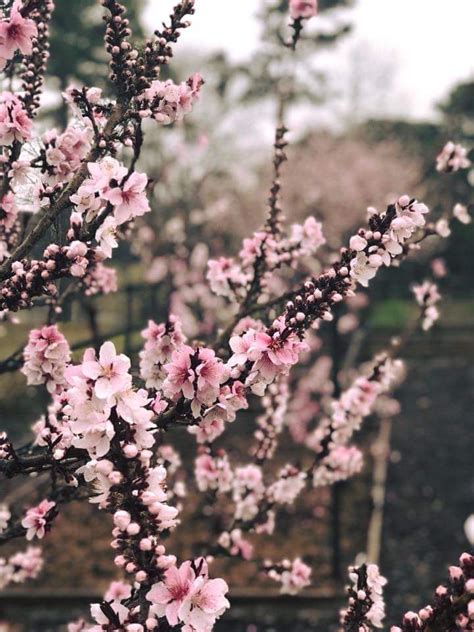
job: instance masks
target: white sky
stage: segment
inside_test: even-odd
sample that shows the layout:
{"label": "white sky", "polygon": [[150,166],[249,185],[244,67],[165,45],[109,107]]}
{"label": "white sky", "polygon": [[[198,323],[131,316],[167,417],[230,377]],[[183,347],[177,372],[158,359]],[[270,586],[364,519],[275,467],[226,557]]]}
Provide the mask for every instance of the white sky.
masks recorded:
{"label": "white sky", "polygon": [[[433,117],[434,103],[441,101],[456,82],[474,77],[474,40],[472,33],[474,22],[474,0],[364,0],[359,0],[352,12],[353,33],[332,52],[331,64],[348,82],[355,55],[363,57],[357,68],[371,81],[374,62],[392,76],[386,87],[388,94],[377,102],[378,114],[395,114],[417,118]],[[183,36],[182,45],[202,49],[225,49],[233,59],[244,60],[258,43],[259,31],[254,15],[259,0],[197,0],[193,25]],[[168,16],[174,0],[150,0],[145,22],[151,29]]]}

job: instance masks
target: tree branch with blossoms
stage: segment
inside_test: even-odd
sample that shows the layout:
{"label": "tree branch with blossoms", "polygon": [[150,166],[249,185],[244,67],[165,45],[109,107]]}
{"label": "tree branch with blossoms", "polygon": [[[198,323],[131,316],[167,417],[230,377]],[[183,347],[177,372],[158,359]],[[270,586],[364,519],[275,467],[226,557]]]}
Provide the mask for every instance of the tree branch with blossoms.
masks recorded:
{"label": "tree branch with blossoms", "polygon": [[[96,86],[70,87],[64,94],[72,119],[64,131],[49,130],[38,136],[34,125],[48,54],[48,29],[53,3],[15,0],[2,6],[0,25],[0,64],[12,89],[1,93],[0,132],[2,183],[0,223],[0,310],[6,319],[14,312],[47,305],[50,313],[46,323],[31,330],[24,348],[3,360],[0,371],[20,370],[29,386],[43,389],[50,404],[33,426],[34,441],[17,449],[4,432],[0,437],[0,475],[10,479],[35,475],[39,479],[28,507],[0,507],[0,544],[23,536],[29,541],[46,537],[53,528],[65,503],[87,499],[111,517],[114,564],[127,581],[114,582],[100,602],[92,605],[93,626],[83,621],[70,624],[70,632],[103,630],[208,632],[229,607],[227,581],[212,577],[212,561],[219,556],[254,561],[257,572],[279,583],[281,592],[293,595],[311,584],[311,569],[301,557],[277,561],[256,558],[247,534],[273,535],[278,509],[292,505],[308,488],[327,486],[356,475],[362,467],[362,453],[351,440],[380,397],[392,390],[400,378],[400,349],[409,336],[374,357],[369,369],[358,370],[346,388],[336,388],[326,402],[321,391],[303,441],[301,463],[271,468],[292,414],[292,394],[299,389],[296,373],[307,357],[316,369],[326,323],[384,268],[397,267],[430,236],[448,237],[450,216],[426,223],[429,207],[403,194],[382,212],[372,209],[367,225],[357,230],[329,264],[319,251],[326,244],[321,225],[314,217],[287,226],[280,206],[281,167],[286,158],[286,129],[282,124],[276,131],[268,214],[262,228],[244,240],[237,256],[209,260],[206,277],[219,305],[228,307],[230,318],[221,327],[216,314],[213,337],[188,336],[182,318],[170,312],[161,324],[151,321],[142,333],[144,343],[137,363],[107,339],[97,348],[87,348],[79,360],[55,320],[67,296],[109,293],[116,288],[115,270],[104,265],[122,240],[129,238],[132,224],[152,211],[148,196],[152,186],[148,175],[137,170],[146,141],[144,121],[163,126],[182,121],[197,101],[204,81],[198,72],[179,84],[160,78],[161,68],[171,61],[174,46],[195,10],[193,0],[178,2],[167,23],[140,47],[134,39],[124,6],[114,0],[103,0],[105,45],[113,94],[107,97]],[[185,470],[170,441],[182,429],[195,438],[194,476],[188,481],[211,514],[212,536],[192,559],[178,560],[167,539],[179,526],[186,500]],[[379,626],[384,614],[380,591],[385,582],[375,565],[351,568],[350,604],[341,619],[344,630],[361,632]],[[218,443],[243,410],[257,419],[247,462],[237,464]],[[37,577],[43,564],[39,549],[32,547],[0,561],[0,586]],[[448,591],[450,603],[439,602],[426,620],[446,621],[454,610],[465,626],[463,581],[470,562],[465,558]],[[425,331],[435,323],[440,295],[430,280],[413,287]],[[290,9],[295,49],[304,21],[316,15],[317,2],[291,2]],[[438,169],[450,172],[469,165],[461,147],[448,145],[438,159]],[[304,259],[320,262],[323,272],[309,276],[300,265]],[[416,628],[409,617],[402,631],[437,629]],[[453,214],[466,223],[466,209],[456,208]],[[338,365],[333,366],[332,387],[338,386]],[[65,235],[55,228],[59,220],[66,222]],[[44,239],[48,243],[39,256],[37,250]],[[220,501],[227,509],[217,516]],[[188,261],[176,267],[188,271]]]}

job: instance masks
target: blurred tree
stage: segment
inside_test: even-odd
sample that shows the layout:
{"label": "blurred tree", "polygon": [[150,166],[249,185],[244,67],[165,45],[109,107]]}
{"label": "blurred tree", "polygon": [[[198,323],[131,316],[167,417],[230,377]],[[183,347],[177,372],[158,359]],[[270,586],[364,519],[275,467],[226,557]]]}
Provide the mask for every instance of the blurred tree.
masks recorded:
{"label": "blurred tree", "polygon": [[444,115],[445,123],[450,129],[461,130],[464,136],[472,140],[474,137],[474,81],[468,81],[470,82],[462,83],[455,87],[449,95],[446,101],[438,107]]}
{"label": "blurred tree", "polygon": [[[49,64],[49,75],[57,79],[60,89],[64,90],[73,80],[85,85],[93,85],[107,89],[107,73],[103,71],[106,63],[103,46],[104,29],[101,18],[102,8],[96,0],[56,0],[51,29],[51,56]],[[124,4],[127,8],[127,15],[130,20],[133,31],[138,39],[143,38],[143,31],[140,22],[140,16],[145,4],[145,0],[125,0]],[[67,111],[62,103],[57,106],[52,113],[59,123],[65,125],[67,118]]]}
{"label": "blurred tree", "polygon": [[[332,46],[343,36],[350,32],[351,26],[343,10],[353,6],[355,0],[321,0],[318,4],[318,15],[325,20],[313,20],[306,24],[294,55],[290,57],[282,44],[288,41],[290,34],[287,0],[265,0],[258,14],[262,27],[262,47],[254,54],[249,63],[239,66],[240,72],[248,77],[249,85],[242,97],[247,100],[257,100],[275,91],[275,85],[288,104],[305,98],[317,103],[323,101],[322,90],[325,75],[310,63],[312,53]],[[295,58],[303,57],[308,61],[304,64],[295,64]]]}

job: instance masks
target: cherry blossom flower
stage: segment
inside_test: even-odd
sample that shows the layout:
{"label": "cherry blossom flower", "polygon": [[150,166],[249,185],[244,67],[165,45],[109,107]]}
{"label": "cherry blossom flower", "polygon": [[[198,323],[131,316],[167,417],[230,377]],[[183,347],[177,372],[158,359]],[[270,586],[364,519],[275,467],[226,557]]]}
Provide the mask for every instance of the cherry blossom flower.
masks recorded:
{"label": "cherry blossom flower", "polygon": [[22,583],[29,579],[35,579],[39,574],[43,568],[44,562],[41,549],[29,546],[25,551],[15,553],[7,559],[0,557],[0,589],[4,588],[11,583],[17,584]]}
{"label": "cherry blossom flower", "polygon": [[306,477],[306,473],[302,472],[290,465],[286,465],[279,473],[277,481],[267,488],[267,496],[277,504],[292,504],[305,486]]}
{"label": "cherry blossom flower", "polygon": [[31,540],[35,537],[42,539],[46,532],[51,517],[50,512],[56,506],[55,502],[45,499],[37,506],[27,510],[26,514],[21,523],[23,527],[27,530],[26,537],[27,540]]}
{"label": "cherry blossom flower", "polygon": [[163,386],[164,393],[170,397],[174,397],[181,392],[185,398],[192,400],[191,405],[192,411],[195,417],[200,416],[202,405],[209,406],[218,399],[220,385],[228,378],[228,370],[212,349],[201,348],[195,351],[191,347],[183,345],[180,349],[174,352],[170,363],[164,366],[167,376]]}
{"label": "cherry blossom flower", "polygon": [[205,632],[213,627],[215,622],[225,611],[230,605],[225,595],[228,591],[228,584],[222,579],[208,579],[202,576],[198,576],[194,581],[190,591],[182,603],[179,609],[179,619],[184,622],[190,631],[201,632]]}
{"label": "cherry blossom flower", "polygon": [[110,202],[114,207],[114,216],[118,225],[122,224],[135,217],[139,217],[150,211],[150,206],[146,194],[146,188],[148,183],[148,179],[146,175],[141,173],[133,172],[126,180],[124,184],[119,183],[116,187],[107,189],[103,195],[104,199]]}
{"label": "cherry blossom flower", "polygon": [[458,203],[453,207],[453,216],[459,221],[463,224],[470,224],[472,220],[470,215],[466,206]]}
{"label": "cherry blossom flower", "polygon": [[[12,145],[15,141],[20,142],[25,142],[31,138],[32,122],[24,108],[22,101],[14,94],[5,90],[0,96],[0,145]],[[0,29],[2,24],[0,21]]]}
{"label": "cherry blossom flower", "polygon": [[468,152],[462,145],[449,141],[443,148],[436,160],[436,170],[442,172],[448,172],[457,171],[460,169],[468,168],[471,163],[467,156]]}
{"label": "cherry blossom flower", "polygon": [[3,504],[0,504],[0,535],[7,528],[9,521],[11,517],[11,514],[7,505]]}
{"label": "cherry blossom flower", "polygon": [[56,324],[38,329],[34,329],[30,331],[28,344],[25,348],[24,353],[24,357],[25,361],[21,371],[27,378],[28,384],[33,385],[45,384],[50,392],[54,392],[65,383],[65,370],[70,360],[70,353],[69,346],[65,338],[58,330]]}
{"label": "cherry blossom flower", "polygon": [[230,492],[233,475],[227,455],[223,454],[215,457],[209,454],[204,453],[197,457],[195,463],[195,476],[199,491],[217,490],[221,493]]}
{"label": "cherry blossom flower", "polygon": [[182,392],[183,396],[188,399],[192,400],[194,396],[195,371],[191,368],[192,364],[191,359],[194,354],[194,349],[184,344],[179,350],[173,352],[171,362],[165,365],[164,368],[167,373],[167,377],[163,386],[164,393],[169,397],[173,397]]}
{"label": "cherry blossom flower", "polygon": [[118,247],[117,232],[117,222],[114,216],[109,216],[104,221],[96,233],[96,238],[102,250],[107,257],[112,257],[112,250]]}
{"label": "cherry blossom flower", "polygon": [[220,546],[228,551],[232,556],[241,558],[245,560],[249,560],[253,558],[254,547],[249,541],[244,538],[241,529],[234,529],[229,533],[224,531],[219,537],[218,542]]}
{"label": "cherry blossom flower", "polygon": [[106,399],[128,389],[131,383],[131,377],[129,373],[130,366],[130,362],[129,358],[122,354],[117,355],[115,346],[112,342],[108,341],[101,346],[98,359],[88,360],[84,361],[81,368],[84,375],[95,382],[94,387],[94,391],[97,397],[102,399]]}
{"label": "cherry blossom flower", "polygon": [[15,0],[12,6],[9,19],[0,20],[0,70],[3,70],[8,60],[12,58],[17,49],[24,55],[32,55],[34,39],[37,35],[37,27],[34,21],[28,18],[24,18],[20,13],[21,4],[20,0]]}
{"label": "cherry blossom flower", "polygon": [[141,111],[142,116],[152,116],[156,121],[165,125],[173,122],[182,120],[185,114],[190,112],[195,101],[199,97],[200,89],[203,83],[201,75],[197,73],[186,81],[178,85],[171,80],[162,81],[156,80],[152,83],[149,89],[142,95],[144,99]]}
{"label": "cherry blossom flower", "polygon": [[302,255],[307,256],[314,255],[320,247],[326,243],[326,240],[322,231],[322,224],[313,217],[309,216],[302,225],[293,224],[291,228],[290,244],[294,247],[298,247]]}
{"label": "cherry blossom flower", "polygon": [[173,352],[177,350],[184,345],[185,340],[180,322],[174,315],[170,315],[167,324],[157,324],[150,320],[147,328],[142,331],[142,336],[146,341],[143,349],[140,353],[140,375],[145,380],[147,388],[161,388],[166,377],[166,373],[164,365],[170,362],[172,358]]}
{"label": "cherry blossom flower", "polygon": [[435,305],[442,299],[437,286],[437,285],[429,281],[424,281],[421,285],[412,285],[412,290],[418,304],[422,309],[422,329],[427,332],[439,318],[439,312]]}
{"label": "cherry blossom flower", "polygon": [[18,210],[13,192],[9,192],[2,198],[0,206],[0,225],[7,229],[11,229],[14,225],[18,216]]}
{"label": "cherry blossom flower", "polygon": [[164,581],[153,585],[151,589],[146,596],[149,601],[154,604],[154,609],[158,616],[166,616],[167,620],[170,625],[177,625],[179,621],[179,612],[182,605],[190,593],[195,579],[195,574],[191,566],[191,562],[188,561],[181,564],[180,568],[173,566],[164,573]]}
{"label": "cherry blossom flower", "polygon": [[110,585],[107,591],[104,596],[105,601],[121,601],[127,599],[131,594],[131,586],[122,581],[113,581]]}
{"label": "cherry blossom flower", "polygon": [[436,223],[435,226],[435,230],[440,237],[447,238],[451,233],[451,229],[450,229],[448,220],[444,218],[440,218]]}
{"label": "cherry blossom flower", "polygon": [[242,368],[248,362],[253,362],[246,383],[256,392],[262,394],[267,384],[272,383],[278,374],[285,374],[292,365],[296,364],[300,353],[307,349],[306,343],[298,339],[294,333],[282,338],[281,333],[284,329],[284,324],[280,319],[273,323],[272,330],[274,331],[269,333],[250,330],[242,336],[231,337],[229,344],[234,353],[228,363],[230,367],[236,366]]}
{"label": "cherry blossom flower", "polygon": [[296,595],[311,583],[310,579],[312,571],[310,567],[303,562],[299,557],[292,561],[285,559],[277,565],[267,561],[264,567],[266,573],[270,579],[281,583],[280,593],[283,594]]}
{"label": "cherry blossom flower", "polygon": [[385,578],[381,576],[377,565],[373,564],[365,565],[358,567],[349,567],[349,577],[353,585],[348,588],[349,598],[349,604],[348,608],[341,611],[341,622],[345,629],[355,628],[363,632],[369,632],[373,626],[377,628],[383,627],[383,620],[385,617],[385,606],[383,596],[383,589],[387,582]]}
{"label": "cherry blossom flower", "polygon": [[220,257],[219,259],[208,261],[208,267],[207,278],[211,288],[217,295],[232,298],[247,282],[247,278],[238,265],[231,258]]}
{"label": "cherry blossom flower", "polygon": [[317,0],[290,0],[290,14],[293,19],[308,19],[315,16],[317,13]]}

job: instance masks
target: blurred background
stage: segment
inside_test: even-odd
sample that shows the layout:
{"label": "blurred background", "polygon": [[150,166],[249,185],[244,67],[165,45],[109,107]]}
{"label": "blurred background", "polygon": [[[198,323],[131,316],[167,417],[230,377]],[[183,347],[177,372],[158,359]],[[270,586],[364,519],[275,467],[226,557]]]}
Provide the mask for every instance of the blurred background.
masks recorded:
{"label": "blurred background", "polygon": [[[273,136],[278,119],[283,113],[291,142],[283,182],[285,214],[293,222],[312,214],[322,220],[330,248],[338,248],[365,217],[367,205],[382,208],[403,192],[422,200],[437,212],[460,203],[473,206],[474,170],[444,177],[435,171],[435,157],[450,138],[472,148],[474,136],[474,3],[470,0],[452,0],[449,4],[427,0],[320,0],[320,16],[309,23],[295,55],[280,44],[288,34],[286,0],[197,0],[194,22],[181,38],[168,76],[179,82],[198,70],[206,81],[199,103],[185,123],[168,128],[150,129],[140,167],[154,179],[153,214],[135,228],[131,246],[122,246],[115,257],[120,289],[109,296],[72,301],[64,312],[62,329],[78,352],[109,337],[130,354],[140,348],[140,331],[150,317],[159,322],[170,307],[184,318],[188,335],[206,339],[226,315],[220,303],[210,300],[203,280],[207,258],[238,252],[240,240],[261,225],[270,178]],[[370,290],[371,307],[359,316],[351,335],[360,336],[355,358],[362,362],[383,346],[413,316],[410,282],[423,280],[428,266],[439,276],[443,297],[441,321],[429,335],[417,337],[407,352],[408,377],[398,393],[401,409],[385,447],[388,460],[380,564],[389,581],[387,592],[388,620],[395,624],[403,612],[421,607],[469,542],[462,525],[474,509],[472,414],[474,407],[474,225],[456,225],[448,241],[434,240],[425,252],[397,270],[384,274]],[[285,552],[290,542],[312,561],[314,588],[293,601],[277,597],[266,584],[259,591],[243,565],[231,571],[233,610],[216,628],[230,632],[333,630],[343,595],[345,567],[366,547],[368,529],[373,513],[372,489],[377,455],[377,428],[369,423],[361,441],[369,455],[362,475],[332,490],[322,490],[286,513],[278,528],[282,539],[267,544]],[[70,505],[44,544],[47,563],[41,579],[0,596],[0,630],[58,630],[63,622],[87,611],[87,604],[101,594],[114,575],[108,518],[87,506]],[[45,129],[66,126],[69,112],[57,95],[71,83],[107,87],[100,5],[94,0],[56,0],[51,57],[44,112],[39,124]],[[28,439],[28,431],[46,405],[41,393],[25,387],[23,376],[7,372],[0,377],[2,427],[16,440]],[[124,0],[137,38],[148,36],[168,15],[172,0]],[[45,319],[40,309],[21,315],[17,324],[0,324],[2,358],[23,345],[30,327]],[[27,502],[34,480],[2,488],[2,498]],[[181,529],[174,548],[180,554],[189,551],[190,530],[202,528],[197,522]],[[243,435],[252,431],[251,415],[244,424]],[[179,283],[188,289],[177,294],[172,288]],[[179,445],[185,462],[188,444]]]}

